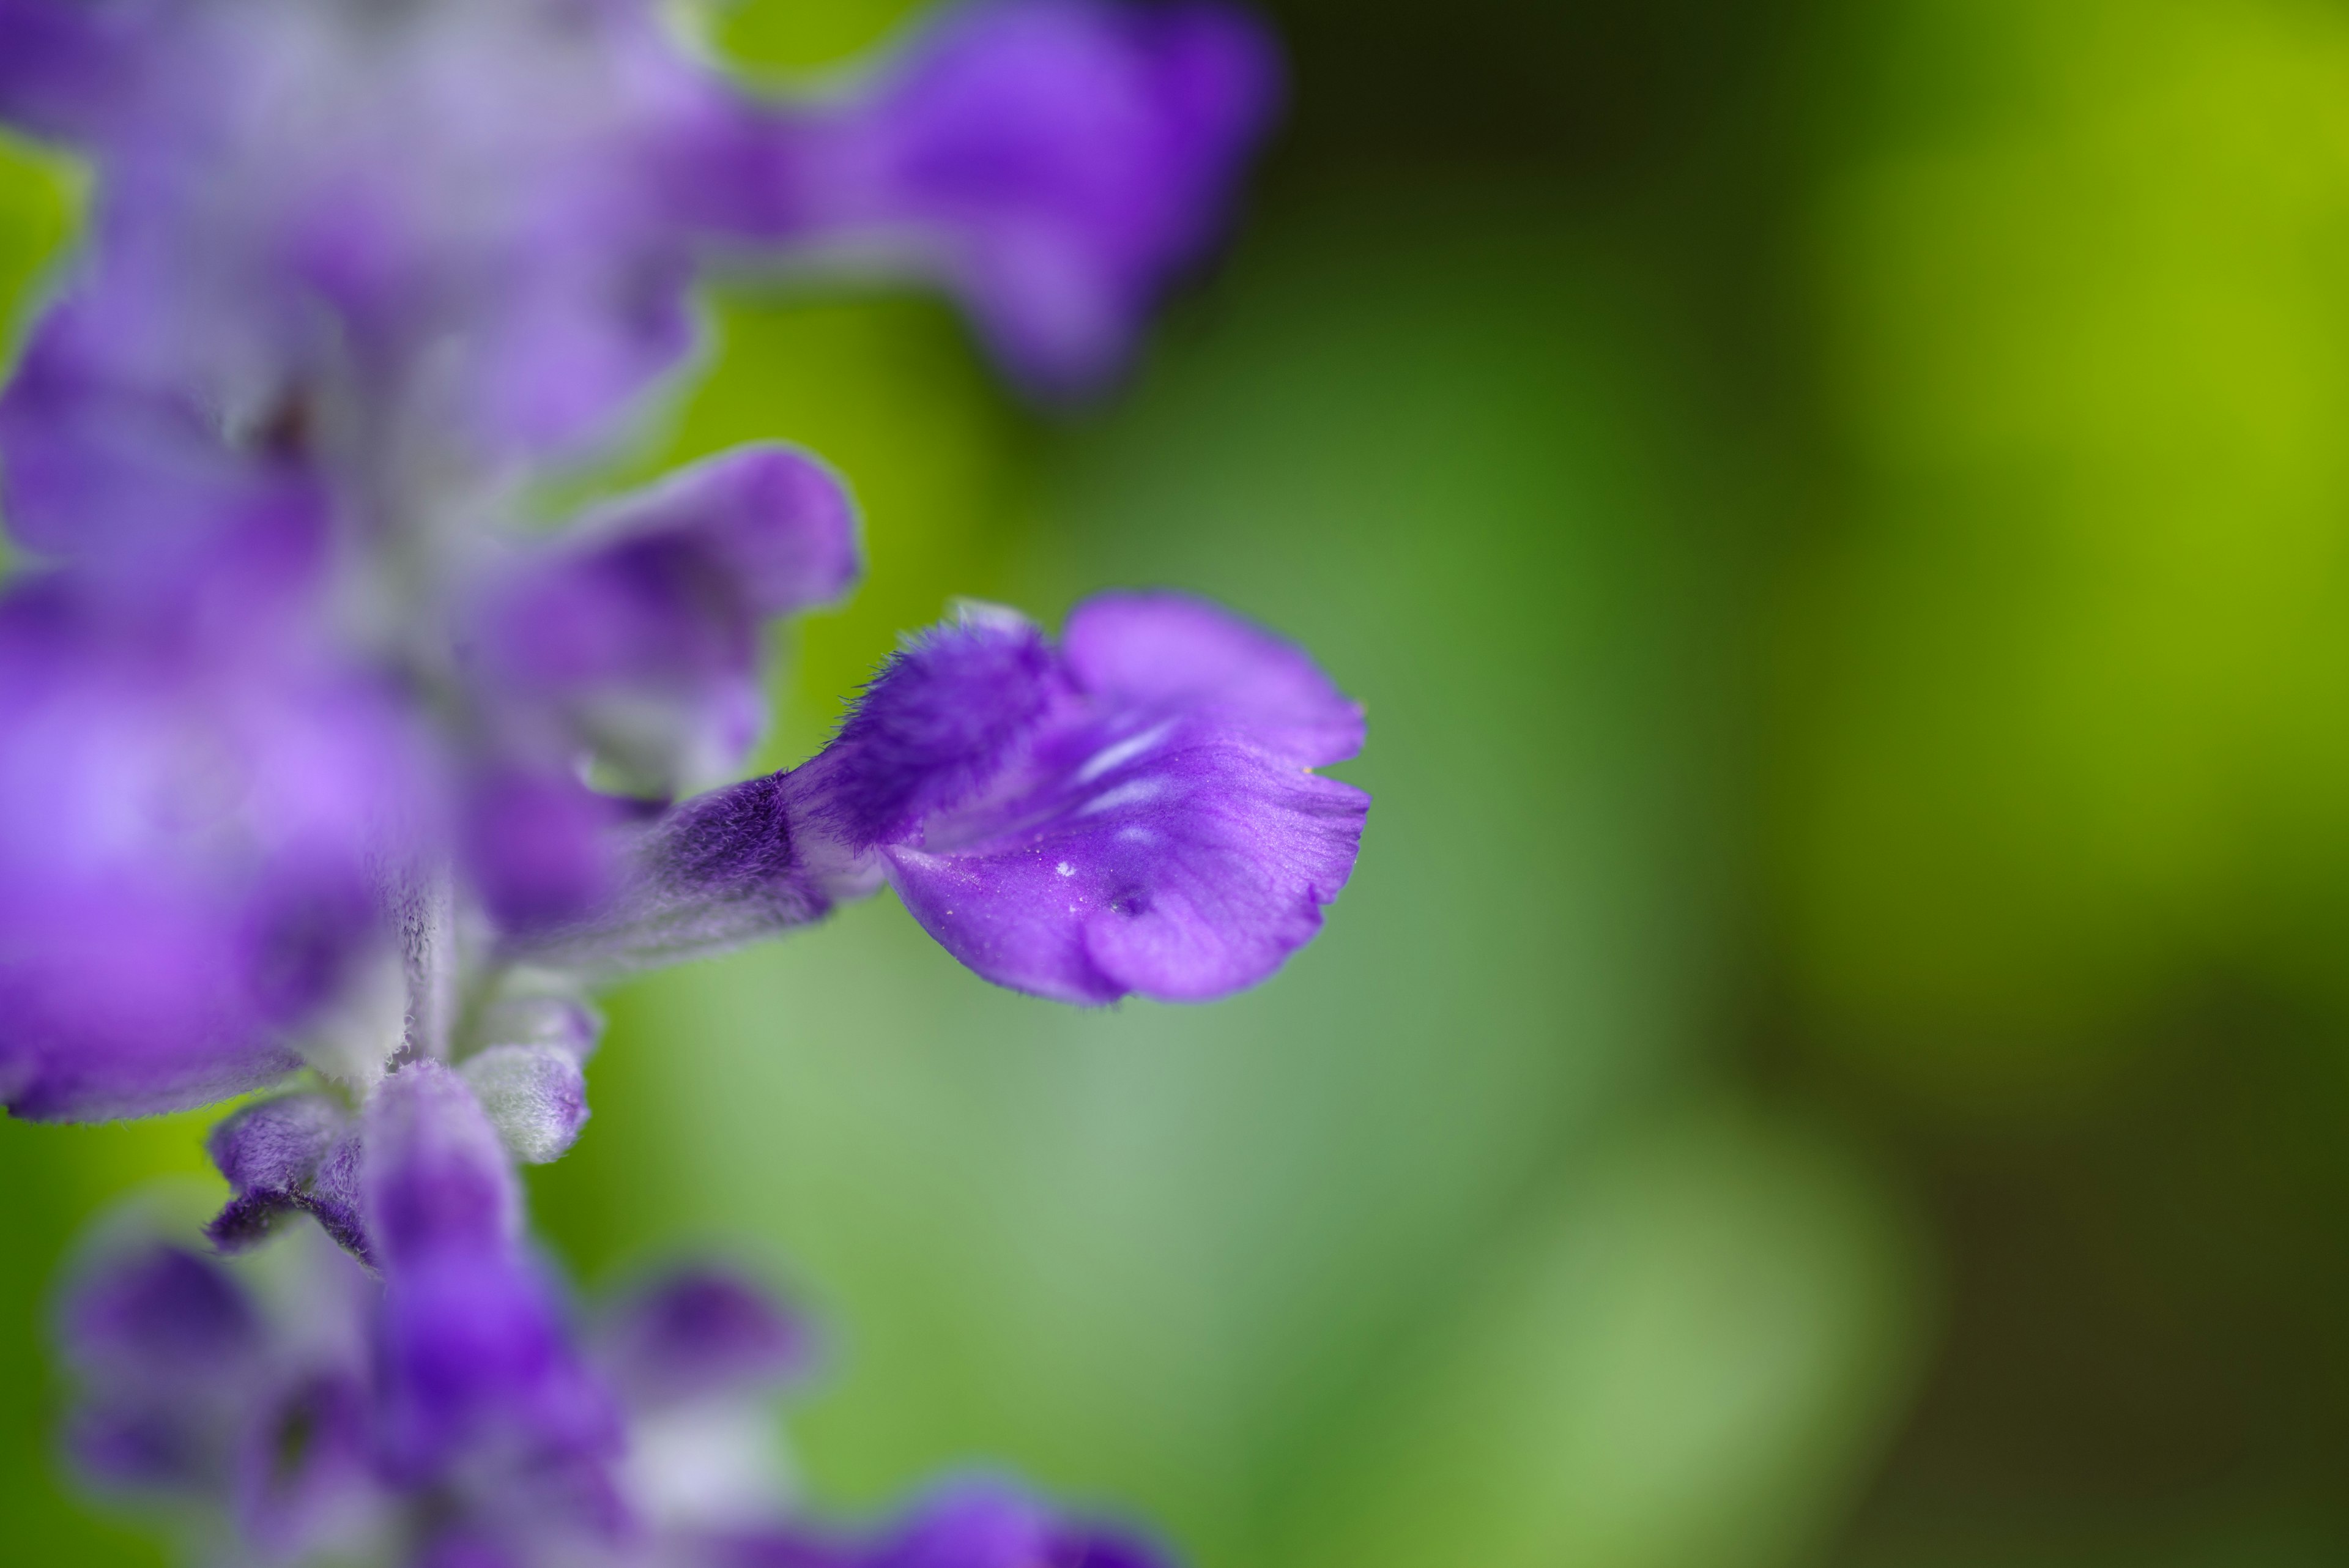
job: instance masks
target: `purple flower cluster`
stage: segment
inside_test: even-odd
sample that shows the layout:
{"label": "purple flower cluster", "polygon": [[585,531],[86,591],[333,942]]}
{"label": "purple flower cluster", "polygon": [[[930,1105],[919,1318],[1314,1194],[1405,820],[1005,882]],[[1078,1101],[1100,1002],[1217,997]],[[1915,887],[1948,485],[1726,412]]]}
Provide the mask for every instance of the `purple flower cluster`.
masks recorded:
{"label": "purple flower cluster", "polygon": [[[1272,102],[1271,51],[1248,23],[1214,5],[1011,0],[951,11],[870,72],[792,100],[761,99],[691,56],[650,0],[0,0],[0,120],[77,150],[98,171],[89,240],[0,393],[0,508],[36,564],[0,591],[0,1099],[18,1116],[79,1121],[164,1112],[266,1090],[215,1128],[211,1149],[232,1191],[210,1238],[236,1253],[305,1215],[351,1262],[311,1268],[312,1308],[276,1318],[217,1263],[167,1250],[100,1271],[68,1316],[67,1341],[91,1390],[79,1451],[98,1474],[204,1491],[255,1554],[294,1562],[347,1524],[402,1563],[680,1561],[616,1477],[685,1348],[582,1342],[524,1238],[512,1166],[558,1158],[580,1133],[598,981],[778,933],[886,885],[949,953],[996,983],[1076,1003],[1215,998],[1262,980],[1312,936],[1354,863],[1367,797],[1315,772],[1360,748],[1361,713],[1300,650],[1220,609],[1172,593],[1102,595],[1077,607],[1057,641],[1012,612],[980,607],[906,643],[820,754],[796,770],[727,784],[760,734],[767,623],[844,594],[860,573],[858,516],[839,478],[799,450],[763,443],[721,454],[547,531],[533,518],[533,483],[613,435],[694,343],[689,286],[709,266],[924,278],[953,293],[1015,379],[1049,396],[1097,387],[1123,360],[1151,300],[1207,242]],[[957,1492],[878,1543],[784,1533],[732,1540],[724,1562],[1004,1568],[1146,1562],[1061,1528],[1010,1493]]]}
{"label": "purple flower cluster", "polygon": [[814,1368],[815,1339],[802,1321],[737,1273],[704,1265],[673,1269],[619,1295],[583,1320],[543,1267],[512,1250],[516,1199],[511,1173],[477,1112],[447,1116],[453,1084],[445,1069],[423,1063],[394,1075],[386,1116],[408,1125],[370,1185],[366,1210],[389,1266],[380,1280],[310,1231],[259,1261],[230,1262],[171,1241],[143,1222],[116,1227],[75,1272],[62,1302],[57,1334],[80,1395],[67,1440],[79,1471],[106,1495],[202,1519],[217,1557],[243,1563],[399,1563],[424,1568],[1167,1568],[1158,1549],[1125,1530],[1066,1519],[1009,1483],[977,1479],[942,1487],[879,1530],[812,1521],[796,1501],[770,1405]]}

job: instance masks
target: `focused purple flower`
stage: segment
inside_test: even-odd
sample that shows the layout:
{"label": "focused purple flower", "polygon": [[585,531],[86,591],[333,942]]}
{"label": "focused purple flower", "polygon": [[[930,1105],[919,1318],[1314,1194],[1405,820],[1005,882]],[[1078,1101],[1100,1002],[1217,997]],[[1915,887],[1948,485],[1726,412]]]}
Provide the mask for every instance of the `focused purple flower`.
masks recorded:
{"label": "focused purple flower", "polygon": [[1059,647],[1009,611],[975,611],[917,639],[880,674],[830,746],[806,765],[690,802],[644,835],[633,885],[593,920],[517,945],[533,960],[619,969],[719,947],[823,915],[833,900],[888,881],[924,927],[963,962],[996,983],[1064,1001],[1102,1004],[1133,992],[1179,1002],[1208,999],[1261,981],[1313,934],[1352,869],[1369,800],[1361,791],[1310,771],[1351,757],[1363,738],[1361,713],[1299,649],[1204,602],[1173,594],[1102,595],[1074,611]]}

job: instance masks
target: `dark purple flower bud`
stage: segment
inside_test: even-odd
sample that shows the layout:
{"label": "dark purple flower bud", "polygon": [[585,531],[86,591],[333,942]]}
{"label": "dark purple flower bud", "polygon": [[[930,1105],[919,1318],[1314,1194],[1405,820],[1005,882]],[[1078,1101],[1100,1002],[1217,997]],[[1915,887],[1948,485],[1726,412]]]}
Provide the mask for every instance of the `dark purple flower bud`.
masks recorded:
{"label": "dark purple flower bud", "polygon": [[814,1340],[810,1325],[750,1281],[725,1271],[695,1266],[665,1273],[609,1307],[598,1338],[598,1362],[624,1400],[637,1412],[719,1396],[756,1393],[803,1376],[814,1363]]}
{"label": "dark purple flower bud", "polygon": [[522,1247],[520,1191],[499,1134],[461,1077],[436,1062],[402,1066],[379,1086],[366,1111],[363,1190],[369,1238],[387,1284],[378,1337],[387,1458],[401,1474],[422,1479],[444,1470],[470,1450],[510,1445],[558,1459],[601,1451],[616,1440],[616,1413],[573,1349],[556,1291]]}
{"label": "dark purple flower bud", "polygon": [[685,782],[705,782],[732,770],[763,729],[767,707],[761,687],[768,619],[838,598],[859,568],[855,512],[842,483],[819,462],[791,448],[765,444],[738,450],[688,469],[579,524],[557,545],[519,566],[483,600],[469,644],[486,698],[508,735],[553,726],[548,748],[564,763],[586,748],[634,790],[666,796]]}
{"label": "dark purple flower bud", "polygon": [[[328,1231],[348,1246],[357,1231],[357,1217],[347,1193],[334,1191],[357,1158],[354,1118],[331,1096],[320,1094],[297,1094],[254,1103],[215,1126],[206,1141],[214,1164],[232,1189],[233,1198],[206,1230],[211,1240],[224,1251],[243,1251],[266,1237],[283,1215],[305,1210],[316,1213]],[[340,1150],[344,1156],[320,1191],[321,1166]]]}
{"label": "dark purple flower bud", "polygon": [[1129,5],[1099,0],[1009,0],[956,8],[922,34],[869,87],[833,108],[793,114],[771,131],[771,173],[743,182],[734,223],[860,263],[893,265],[952,288],[1009,369],[1037,390],[1058,394],[1094,386],[1121,364],[1146,310],[1174,271],[1195,259],[1218,226],[1246,157],[1268,127],[1278,94],[1278,61],[1263,31],[1238,13],[1216,5]]}
{"label": "dark purple flower bud", "polygon": [[719,951],[823,918],[837,898],[869,893],[880,884],[878,871],[819,838],[803,848],[789,815],[785,774],[745,782],[686,801],[645,828],[628,851],[626,872],[616,891],[576,921],[512,933],[509,950],[531,962],[585,974],[607,975],[664,965]]}
{"label": "dark purple flower bud", "polygon": [[801,772],[793,794],[809,802],[807,815],[831,835],[859,852],[916,835],[926,818],[976,796],[1028,751],[1039,728],[1072,698],[1055,652],[1039,628],[1014,613],[978,609],[916,638],[882,670],[821,757]]}

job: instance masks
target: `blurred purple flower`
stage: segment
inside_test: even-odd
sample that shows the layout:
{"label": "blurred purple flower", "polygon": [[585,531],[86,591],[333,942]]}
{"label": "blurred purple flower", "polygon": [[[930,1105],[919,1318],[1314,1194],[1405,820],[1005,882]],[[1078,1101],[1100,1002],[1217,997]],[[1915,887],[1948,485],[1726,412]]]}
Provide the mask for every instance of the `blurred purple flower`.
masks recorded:
{"label": "blurred purple flower", "polygon": [[[370,1211],[385,1265],[380,1282],[330,1248],[301,1246],[253,1272],[121,1226],[77,1272],[60,1302],[57,1334],[78,1386],[68,1453],[85,1479],[117,1495],[178,1499],[233,1534],[238,1562],[364,1561],[429,1566],[473,1562],[544,1568],[595,1563],[619,1568],[1161,1568],[1167,1560],[1125,1532],[1071,1522],[1007,1483],[973,1481],[944,1489],[880,1531],[846,1532],[807,1518],[791,1501],[770,1405],[775,1394],[802,1383],[813,1362],[807,1324],[740,1274],[702,1263],[668,1271],[614,1297],[583,1326],[522,1246],[515,1194],[481,1142],[480,1115],[445,1070],[397,1074],[378,1098],[392,1106],[370,1159]],[[442,1293],[429,1322],[418,1314],[425,1289]]]}
{"label": "blurred purple flower", "polygon": [[789,111],[747,158],[761,173],[735,191],[739,231],[807,250],[806,260],[897,270],[942,284],[962,301],[998,355],[1031,390],[1062,395],[1095,388],[1122,364],[1146,311],[1173,273],[1196,257],[1219,224],[1247,155],[1268,127],[1278,95],[1278,63],[1264,32],[1236,11],[1195,1],[1151,9],[1092,0],[1009,0],[951,9],[836,102]]}
{"label": "blurred purple flower", "polygon": [[66,298],[37,328],[0,416],[12,525],[44,550],[83,556],[233,498],[291,459],[326,472],[362,530],[396,531],[453,491],[494,489],[513,461],[574,450],[602,436],[693,343],[687,286],[713,248],[756,265],[847,260],[932,276],[962,296],[1006,361],[1034,386],[1066,391],[1113,370],[1159,287],[1211,235],[1244,158],[1267,120],[1275,73],[1268,44],[1237,15],[1195,4],[1158,12],[1083,0],[1012,0],[956,12],[857,89],[823,103],[764,106],[679,51],[647,0],[273,4],[261,0],[0,0],[0,116],[81,145],[101,169],[92,246]]}
{"label": "blurred purple flower", "polygon": [[119,597],[65,577],[33,578],[0,597],[0,1094],[18,1115],[85,1120],[147,1113],[218,1099],[283,1075],[298,1064],[304,1024],[332,1025],[326,1015],[392,961],[396,935],[384,913],[391,878],[435,807],[424,743],[393,694],[321,638],[305,602],[303,547],[250,537],[168,596]]}

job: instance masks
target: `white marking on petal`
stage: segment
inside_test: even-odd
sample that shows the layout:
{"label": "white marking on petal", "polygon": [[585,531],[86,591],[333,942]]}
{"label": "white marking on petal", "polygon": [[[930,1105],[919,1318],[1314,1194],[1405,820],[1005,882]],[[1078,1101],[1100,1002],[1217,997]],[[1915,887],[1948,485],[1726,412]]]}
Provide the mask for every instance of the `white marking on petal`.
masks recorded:
{"label": "white marking on petal", "polygon": [[1137,779],[1117,786],[1094,797],[1079,809],[1077,815],[1088,815],[1122,806],[1148,801],[1162,793],[1163,786],[1159,781],[1149,779]]}
{"label": "white marking on petal", "polygon": [[1073,783],[1079,785],[1086,784],[1157,745],[1174,728],[1174,721],[1169,719],[1150,729],[1103,749],[1086,762],[1074,775]]}
{"label": "white marking on petal", "polygon": [[1138,826],[1134,826],[1120,830],[1117,836],[1120,841],[1147,845],[1155,842],[1156,835],[1149,828]]}
{"label": "white marking on petal", "polygon": [[1075,873],[1074,867],[1068,861],[1061,861],[1055,867],[1057,874],[1064,877],[1072,877]]}

